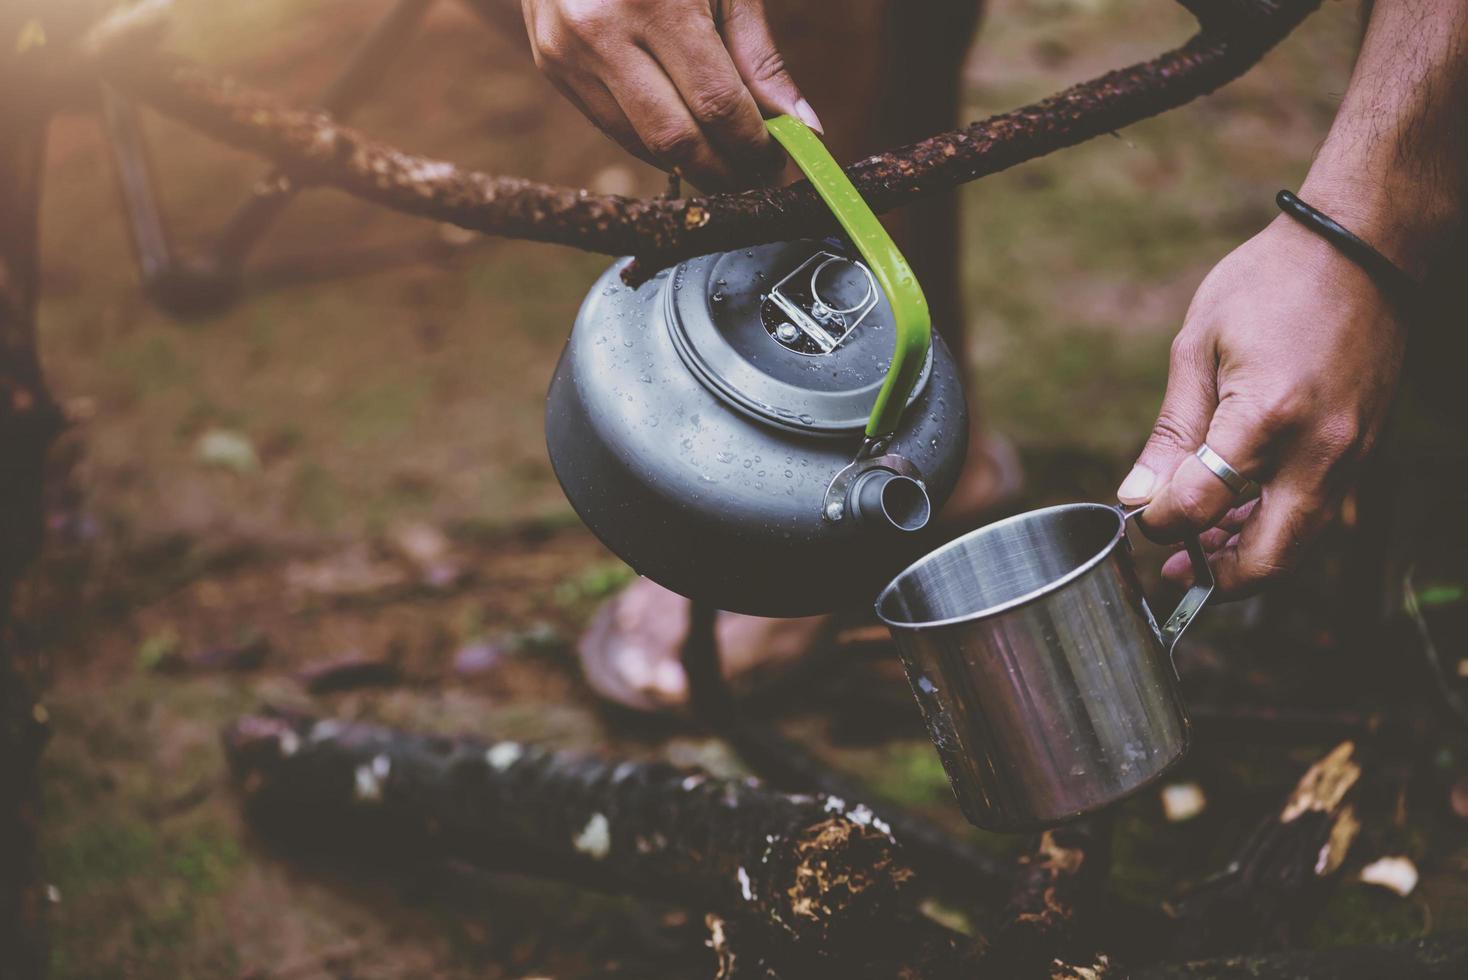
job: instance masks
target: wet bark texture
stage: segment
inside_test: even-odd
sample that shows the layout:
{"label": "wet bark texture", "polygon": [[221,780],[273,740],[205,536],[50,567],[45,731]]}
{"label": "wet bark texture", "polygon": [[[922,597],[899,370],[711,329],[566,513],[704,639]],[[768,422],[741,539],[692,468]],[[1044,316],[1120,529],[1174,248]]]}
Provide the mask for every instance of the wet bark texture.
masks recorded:
{"label": "wet bark texture", "polygon": [[919,814],[872,799],[871,790],[860,782],[839,772],[763,721],[742,715],[723,673],[715,633],[717,611],[696,602],[690,612],[690,623],[680,657],[688,684],[690,706],[696,719],[726,741],[749,769],[777,788],[792,792],[822,794],[828,798],[860,802],[874,812],[903,844],[905,857],[930,884],[936,882],[960,894],[1002,900],[1007,883],[1007,863],[993,858]]}
{"label": "wet bark texture", "polygon": [[60,427],[60,413],[44,387],[36,350],[37,224],[46,122],[45,114],[8,103],[0,93],[0,980],[29,980],[43,976],[47,957],[45,921],[46,896],[36,847],[40,820],[39,761],[46,735],[46,712],[36,703],[37,667],[34,656],[19,643],[11,610],[17,584],[39,550],[43,525],[41,495],[45,454]]}
{"label": "wet bark texture", "polygon": [[1096,911],[1110,870],[1111,819],[1097,816],[1044,832],[1034,847],[1021,857],[1001,924],[985,952],[984,967],[999,976],[1044,975],[1044,967],[1070,955],[1085,914]]}
{"label": "wet bark texture", "polygon": [[253,817],[271,832],[347,846],[363,854],[391,850],[397,859],[452,858],[497,868],[514,868],[677,901],[757,926],[780,941],[816,950],[866,950],[875,935],[888,935],[903,911],[903,893],[911,876],[886,828],[865,809],[833,799],[777,793],[752,780],[718,780],[659,764],[617,762],[508,742],[415,735],[365,725],[252,715],[233,724],[224,735],[227,751]]}
{"label": "wet bark texture", "polygon": [[[292,180],[328,184],[385,206],[492,234],[565,244],[592,251],[639,255],[638,272],[642,276],[685,256],[834,231],[833,221],[808,184],[678,200],[639,200],[476,172],[399,150],[344,126],[320,111],[287,107],[266,94],[179,61],[104,61],[101,66],[110,81],[156,108],[226,142],[270,157]],[[847,170],[873,209],[883,212],[1166,111],[1213,90],[1246,71],[1319,5],[1320,0],[1236,0],[1226,5],[1190,3],[1190,9],[1208,10],[1205,29],[1185,44],[1150,61],[1108,73],[1034,104],[861,160]]]}
{"label": "wet bark texture", "polygon": [[1354,743],[1346,741],[1309,768],[1278,813],[1265,817],[1235,853],[1223,873],[1204,883],[1178,905],[1180,930],[1172,952],[1179,959],[1285,946],[1301,938],[1327,896],[1329,888],[1361,827],[1352,804],[1363,772]]}

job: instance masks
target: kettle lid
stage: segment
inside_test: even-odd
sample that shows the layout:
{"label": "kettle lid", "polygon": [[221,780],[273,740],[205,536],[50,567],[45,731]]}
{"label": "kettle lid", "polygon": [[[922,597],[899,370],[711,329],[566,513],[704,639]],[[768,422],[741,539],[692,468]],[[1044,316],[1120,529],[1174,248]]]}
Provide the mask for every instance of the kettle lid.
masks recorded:
{"label": "kettle lid", "polygon": [[[668,322],[674,344],[685,363],[705,385],[732,407],[770,424],[795,431],[835,435],[859,432],[865,427],[893,356],[895,330],[892,309],[870,272],[850,248],[837,240],[776,243],[697,258],[677,266],[666,287]],[[931,351],[909,401],[920,396],[931,370]]]}

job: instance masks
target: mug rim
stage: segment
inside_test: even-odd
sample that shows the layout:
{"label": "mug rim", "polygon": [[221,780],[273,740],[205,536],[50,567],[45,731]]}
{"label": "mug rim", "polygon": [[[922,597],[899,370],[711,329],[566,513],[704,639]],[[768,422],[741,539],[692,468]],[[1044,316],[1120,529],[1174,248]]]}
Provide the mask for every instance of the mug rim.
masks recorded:
{"label": "mug rim", "polygon": [[[1122,507],[1092,502],[1075,502],[1030,510],[987,524],[966,533],[918,558],[895,575],[876,597],[874,609],[877,616],[889,629],[911,631],[929,630],[978,621],[1002,614],[1035,601],[1060,589],[1084,575],[1108,558],[1125,536],[1127,513]],[[1110,540],[1092,556],[1066,573],[1026,593],[972,612],[939,620],[904,622],[889,618],[883,611],[883,606],[903,579],[920,566],[951,550],[959,549],[975,538],[998,528],[1045,515],[1076,510],[1108,511],[1116,518],[1117,528]]]}

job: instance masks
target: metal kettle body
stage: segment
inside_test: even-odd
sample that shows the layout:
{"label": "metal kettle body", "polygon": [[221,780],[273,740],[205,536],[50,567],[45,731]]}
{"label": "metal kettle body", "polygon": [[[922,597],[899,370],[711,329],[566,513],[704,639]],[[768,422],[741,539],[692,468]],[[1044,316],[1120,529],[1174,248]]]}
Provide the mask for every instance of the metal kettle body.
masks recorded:
{"label": "metal kettle body", "polygon": [[555,473],[575,510],[605,544],[640,574],[695,600],[738,612],[770,616],[808,615],[865,602],[923,549],[924,536],[914,533],[947,498],[957,480],[967,442],[967,416],[957,367],[936,336],[895,428],[878,441],[864,439],[863,428],[894,355],[893,309],[858,258],[830,242],[800,241],[691,259],[632,290],[621,283],[621,261],[601,276],[585,299],[550,386],[546,414],[547,443]]}

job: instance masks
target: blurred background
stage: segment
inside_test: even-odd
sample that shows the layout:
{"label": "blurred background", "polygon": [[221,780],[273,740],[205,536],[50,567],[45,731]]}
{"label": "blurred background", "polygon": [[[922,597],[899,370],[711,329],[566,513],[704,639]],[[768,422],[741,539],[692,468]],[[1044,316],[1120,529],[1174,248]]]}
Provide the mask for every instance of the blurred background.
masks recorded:
{"label": "blurred background", "polygon": [[[68,114],[52,127],[43,214],[42,354],[53,390],[76,422],[57,451],[48,552],[32,604],[35,639],[49,651],[55,736],[46,756],[46,860],[56,887],[54,968],[57,978],[569,977],[702,970],[700,927],[684,913],[522,878],[397,880],[283,859],[241,824],[216,741],[220,724],[265,702],[440,731],[475,731],[736,770],[720,743],[679,727],[635,725],[599,711],[578,675],[571,646],[593,609],[631,576],[577,521],[554,481],[542,439],[543,393],[582,296],[608,260],[561,247],[476,238],[319,189],[302,194],[258,248],[238,303],[218,315],[177,321],[151,305],[140,290],[103,134],[95,117]],[[1108,499],[1151,425],[1165,381],[1168,343],[1209,266],[1272,218],[1274,191],[1299,184],[1344,90],[1358,28],[1354,3],[1329,2],[1241,81],[1165,116],[980,181],[961,190],[973,377],[983,418],[1019,445],[1033,499]],[[623,194],[656,195],[666,181],[600,135],[536,73],[512,14],[498,30],[447,0],[437,3],[353,124],[401,147],[483,170]],[[1165,0],[993,0],[964,74],[964,119],[1004,110],[1182,42],[1195,28],[1185,10]],[[893,798],[960,829],[961,820],[890,655],[881,653],[765,708],[774,723]],[[387,0],[178,1],[167,47],[301,104],[310,103],[388,6]],[[1166,900],[1179,879],[1203,873],[1328,743],[1200,750],[1189,776],[1214,804],[1194,821],[1168,822],[1154,793],[1127,804],[1118,830],[1115,887],[1140,903]],[[1461,827],[1444,807],[1398,845],[1439,858],[1409,898],[1356,882],[1341,887],[1317,928],[1316,943],[1392,940],[1468,922]],[[161,196],[179,245],[207,242],[268,168],[146,112]],[[1193,646],[1197,695],[1238,636],[1270,635],[1248,652],[1334,651],[1327,631],[1306,615],[1269,616],[1256,604],[1223,613]],[[377,681],[351,691],[312,693],[311,670],[346,657],[386,666]]]}

